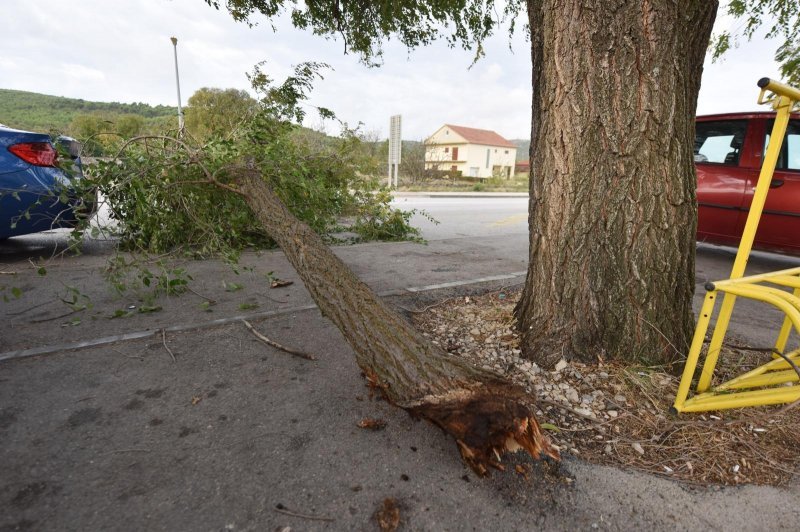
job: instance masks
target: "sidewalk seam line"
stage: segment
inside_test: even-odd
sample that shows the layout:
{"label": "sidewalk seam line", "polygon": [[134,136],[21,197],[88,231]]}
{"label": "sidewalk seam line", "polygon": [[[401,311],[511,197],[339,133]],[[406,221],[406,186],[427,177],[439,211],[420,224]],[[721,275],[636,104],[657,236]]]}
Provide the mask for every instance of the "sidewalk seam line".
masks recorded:
{"label": "sidewalk seam line", "polygon": [[[162,328],[154,329],[120,334],[59,345],[51,345],[0,353],[0,363],[9,360],[76,350],[145,338],[157,334]],[[275,317],[317,308],[316,303],[303,306],[252,314],[242,315],[208,321],[200,323],[177,325],[163,328],[164,332],[182,332],[230,324],[244,320],[252,320]],[[385,291],[377,295],[383,297],[400,295],[404,293],[416,293],[492,281],[511,279],[526,275],[527,272],[522,271],[461,281],[454,281],[445,283]]]}

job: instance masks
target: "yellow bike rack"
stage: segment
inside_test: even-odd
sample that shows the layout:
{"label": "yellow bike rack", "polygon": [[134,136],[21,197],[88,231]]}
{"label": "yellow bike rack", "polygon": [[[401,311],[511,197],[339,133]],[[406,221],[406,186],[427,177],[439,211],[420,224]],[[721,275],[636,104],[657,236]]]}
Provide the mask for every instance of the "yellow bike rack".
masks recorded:
{"label": "yellow bike rack", "polygon": [[[792,330],[800,334],[800,267],[764,274],[744,277],[745,271],[772,178],[784,139],[791,111],[800,98],[800,90],[763,77],[758,83],[761,90],[758,104],[770,103],[776,111],[776,117],[739,247],[729,279],[706,284],[707,291],[687,358],[673,408],[678,412],[695,412],[787,403],[800,400],[800,378],[796,370],[800,364],[800,349],[783,354]],[[782,311],[785,315],[773,352],[772,361],[729,381],[711,388],[711,382],[737,296],[757,300],[773,306]],[[688,396],[719,292],[724,294],[701,374],[697,383],[695,396]],[[769,99],[765,98],[768,92],[774,95]]]}

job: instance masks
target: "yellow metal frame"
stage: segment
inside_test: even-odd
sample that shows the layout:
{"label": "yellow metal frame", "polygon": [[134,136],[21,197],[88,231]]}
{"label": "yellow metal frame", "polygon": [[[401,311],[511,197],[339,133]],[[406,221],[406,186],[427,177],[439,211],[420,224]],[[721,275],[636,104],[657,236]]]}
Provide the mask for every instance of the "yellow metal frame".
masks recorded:
{"label": "yellow metal frame", "polygon": [[[707,284],[707,291],[687,358],[674,405],[676,412],[695,412],[787,403],[800,400],[800,379],[792,366],[777,354],[772,361],[729,381],[711,388],[711,383],[737,297],[761,301],[782,311],[785,315],[773,351],[783,353],[792,331],[800,334],[800,267],[776,272],[744,277],[748,260],[787,127],[791,110],[800,99],[800,90],[763,77],[758,83],[761,89],[758,104],[770,103],[776,111],[776,117],[739,247],[729,279]],[[724,293],[723,299],[700,376],[697,383],[695,396],[688,396],[719,293]],[[800,348],[783,355],[800,366]],[[793,289],[791,293],[775,286]],[[768,92],[774,96],[770,99],[766,98]]]}

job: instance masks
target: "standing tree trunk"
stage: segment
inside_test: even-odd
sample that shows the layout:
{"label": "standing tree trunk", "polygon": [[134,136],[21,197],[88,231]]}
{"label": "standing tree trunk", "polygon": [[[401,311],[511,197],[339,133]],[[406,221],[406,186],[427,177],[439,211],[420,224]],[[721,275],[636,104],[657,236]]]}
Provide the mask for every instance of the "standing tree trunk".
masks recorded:
{"label": "standing tree trunk", "polygon": [[428,419],[454,437],[464,460],[477,474],[486,475],[489,467],[503,468],[498,459],[504,452],[524,449],[537,459],[543,454],[558,459],[558,451],[552,447],[527,406],[531,400],[523,389],[498,380],[497,375],[480,370],[431,343],[406,321],[395,313],[335,255],[327,247],[313,230],[290,213],[255,169],[238,169],[238,182],[242,195],[256,217],[281,248],[299,275],[324,316],[333,321],[355,352],[357,362],[373,387],[380,389],[386,399],[416,416]]}
{"label": "standing tree trunk", "polygon": [[533,72],[529,268],[524,290],[516,309],[524,355],[549,368],[562,357],[593,361],[597,356],[664,363],[674,360],[688,345],[692,327],[696,217],[696,179],[693,161],[694,120],[703,62],[717,7],[717,0],[528,0]]}

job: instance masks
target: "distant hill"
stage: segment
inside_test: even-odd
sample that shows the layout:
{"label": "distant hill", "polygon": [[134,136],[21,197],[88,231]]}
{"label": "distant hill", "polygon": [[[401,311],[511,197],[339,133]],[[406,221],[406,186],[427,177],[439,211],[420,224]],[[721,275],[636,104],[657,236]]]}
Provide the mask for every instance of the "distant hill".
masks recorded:
{"label": "distant hill", "polygon": [[525,161],[529,160],[530,139],[511,139],[510,142],[517,146],[516,161]]}
{"label": "distant hill", "polygon": [[153,106],[143,103],[96,102],[16,90],[0,89],[0,123],[14,128],[46,132],[51,130],[66,131],[75,116],[83,114],[138,115],[147,121],[177,114],[177,107],[159,105]]}

